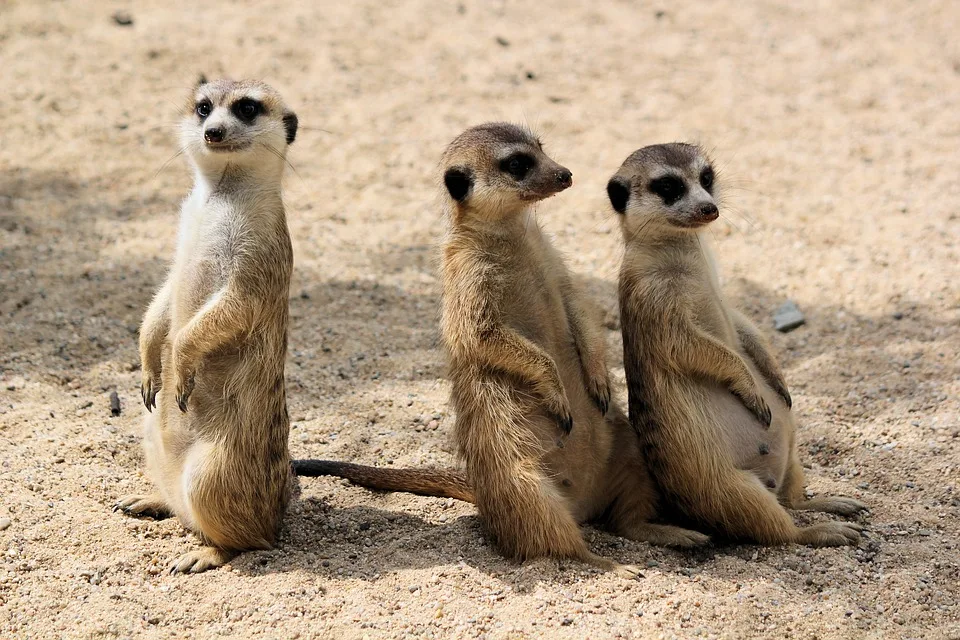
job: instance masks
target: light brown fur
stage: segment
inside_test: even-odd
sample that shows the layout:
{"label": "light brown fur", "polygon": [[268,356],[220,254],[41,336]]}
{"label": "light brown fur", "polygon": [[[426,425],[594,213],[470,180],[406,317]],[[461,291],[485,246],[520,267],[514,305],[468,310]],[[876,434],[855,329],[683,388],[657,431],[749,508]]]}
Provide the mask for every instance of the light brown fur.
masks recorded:
{"label": "light brown fur", "polygon": [[[649,522],[656,514],[657,498],[642,459],[637,440],[620,408],[611,404],[604,341],[598,320],[575,288],[562,259],[538,225],[530,205],[570,186],[569,172],[549,158],[529,130],[497,122],[468,129],[449,146],[442,161],[445,185],[452,201],[451,228],[442,248],[443,295],[441,328],[449,359],[453,403],[457,416],[455,434],[474,502],[495,542],[505,554],[520,560],[544,556],[573,558],[632,577],[637,569],[618,565],[589,551],[578,524],[593,520],[626,537],[667,545],[692,546],[708,541],[704,534]],[[510,176],[503,168],[515,154],[524,154],[535,162],[522,181]],[[449,478],[425,469],[422,473],[441,496],[449,494]],[[346,476],[369,485],[369,477]],[[401,484],[391,488],[407,491],[409,485]]]}
{"label": "light brown fur", "polygon": [[[715,202],[716,189],[704,175],[713,168],[699,147],[675,144],[642,148],[628,158],[607,187],[611,201],[620,214],[626,247],[620,278],[620,303],[631,422],[644,442],[644,450],[657,483],[684,516],[727,537],[771,544],[794,542],[822,546],[857,544],[860,528],[852,523],[830,522],[798,528],[785,508],[819,510],[851,516],[866,507],[850,498],[805,499],[803,472],[797,452],[792,402],[782,375],[759,332],[745,317],[725,304],[705,236],[698,231],[719,214]],[[683,182],[684,194],[672,202],[677,192],[668,186],[671,175]]]}
{"label": "light brown fur", "polygon": [[[296,133],[296,119],[275,91],[262,83],[221,81],[200,84],[182,114],[181,141],[195,171],[195,188],[182,207],[177,253],[167,279],[146,311],[140,334],[143,399],[147,409],[144,444],[148,472],[158,491],[152,495],[123,497],[115,507],[131,515],[176,516],[208,546],[173,561],[171,572],[198,572],[224,564],[240,550],[272,548],[293,487],[288,448],[289,423],[285,401],[284,378],[292,252],[281,195],[285,148]],[[240,100],[253,98],[263,110],[248,123],[232,112]],[[196,112],[202,101],[210,105],[211,113],[203,118]],[[209,130],[220,129],[224,139],[215,141]]]}

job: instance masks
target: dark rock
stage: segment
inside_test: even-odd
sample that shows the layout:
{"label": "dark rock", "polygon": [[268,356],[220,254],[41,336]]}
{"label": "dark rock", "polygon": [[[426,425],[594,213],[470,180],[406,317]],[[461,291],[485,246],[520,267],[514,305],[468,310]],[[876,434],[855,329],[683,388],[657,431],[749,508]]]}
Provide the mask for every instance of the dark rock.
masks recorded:
{"label": "dark rock", "polygon": [[113,21],[120,26],[132,26],[134,22],[132,15],[124,11],[116,11],[112,16]]}
{"label": "dark rock", "polygon": [[791,300],[787,300],[777,311],[774,316],[775,329],[780,332],[789,332],[805,323],[805,318],[803,314],[799,309],[795,302]]}

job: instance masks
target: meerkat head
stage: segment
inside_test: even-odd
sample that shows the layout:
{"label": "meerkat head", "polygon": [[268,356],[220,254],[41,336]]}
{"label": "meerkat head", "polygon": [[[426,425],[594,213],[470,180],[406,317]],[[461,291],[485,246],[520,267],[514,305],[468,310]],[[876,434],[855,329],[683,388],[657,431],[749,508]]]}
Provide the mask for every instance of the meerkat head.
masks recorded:
{"label": "meerkat head", "polygon": [[671,143],[643,147],[629,156],[608,183],[607,192],[612,206],[621,217],[621,223],[626,237],[631,238],[642,228],[645,233],[664,232],[685,233],[696,230],[718,218],[719,212],[716,201],[715,173],[711,162],[700,147],[683,143]]}
{"label": "meerkat head", "polygon": [[446,192],[453,201],[457,216],[471,215],[489,221],[501,220],[521,212],[531,204],[549,197],[572,186],[572,173],[546,155],[538,138],[526,128],[508,123],[488,123],[467,129],[449,144],[442,159],[443,180]]}
{"label": "meerkat head", "polygon": [[268,85],[257,81],[234,81],[225,79],[208,82],[202,77],[183,109],[180,130],[180,137],[183,148],[199,167],[221,167],[225,164],[249,164],[267,162],[282,165],[287,146],[295,140],[298,126],[297,116],[287,107],[278,93]]}

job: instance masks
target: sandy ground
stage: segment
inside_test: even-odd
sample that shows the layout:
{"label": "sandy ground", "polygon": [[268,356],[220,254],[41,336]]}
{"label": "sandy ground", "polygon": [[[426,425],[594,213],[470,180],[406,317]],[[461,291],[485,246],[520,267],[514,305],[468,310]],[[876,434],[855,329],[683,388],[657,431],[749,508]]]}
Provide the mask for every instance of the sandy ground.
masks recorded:
{"label": "sandy ground", "polygon": [[[958,638],[960,559],[960,206],[960,45],[960,8],[954,0],[811,2],[484,2],[224,3],[7,0],[0,4],[0,318],[0,637],[491,637]],[[852,495],[872,506],[859,548],[716,546],[692,553],[665,550],[584,529],[596,551],[646,568],[642,579],[630,583],[575,563],[542,561],[516,566],[486,544],[473,506],[452,501],[374,493],[330,479],[305,480],[277,551],[242,554],[227,568],[197,576],[169,577],[159,572],[171,558],[198,546],[176,521],[134,520],[109,511],[118,495],[143,491],[136,327],[172,253],[179,202],[190,184],[173,138],[176,109],[199,72],[264,78],[283,92],[303,123],[286,183],[296,263],[287,376],[294,456],[331,457],[387,465],[453,464],[448,391],[436,327],[438,288],[432,255],[443,224],[436,202],[436,163],[443,146],[467,125],[504,117],[536,126],[554,157],[574,171],[576,187],[542,206],[539,216],[615,329],[615,281],[621,249],[616,221],[605,200],[604,183],[628,153],[645,144],[686,138],[710,145],[733,190],[713,235],[730,297],[760,324],[784,366],[802,424],[798,437],[812,492]],[[786,335],[772,331],[772,313],[790,297],[808,316],[808,324]],[[624,401],[618,332],[608,332],[619,398]],[[110,18],[116,9],[130,12],[134,24],[121,27]],[[110,417],[110,391],[121,397],[123,415]]]}

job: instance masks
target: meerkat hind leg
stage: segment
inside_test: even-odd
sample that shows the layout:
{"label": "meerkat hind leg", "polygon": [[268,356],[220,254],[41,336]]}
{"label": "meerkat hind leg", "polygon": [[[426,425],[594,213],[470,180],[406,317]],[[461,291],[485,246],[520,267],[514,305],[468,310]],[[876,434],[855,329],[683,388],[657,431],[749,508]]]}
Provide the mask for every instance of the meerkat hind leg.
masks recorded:
{"label": "meerkat hind leg", "polygon": [[643,522],[624,527],[618,533],[623,536],[634,541],[647,542],[653,545],[684,548],[691,548],[707,544],[710,540],[709,536],[700,532],[676,526]]}
{"label": "meerkat hind leg", "polygon": [[164,519],[173,516],[172,510],[160,496],[156,494],[148,495],[131,495],[125,496],[116,502],[113,508],[114,511],[121,511],[127,515],[137,517],[149,517],[158,520]]}

